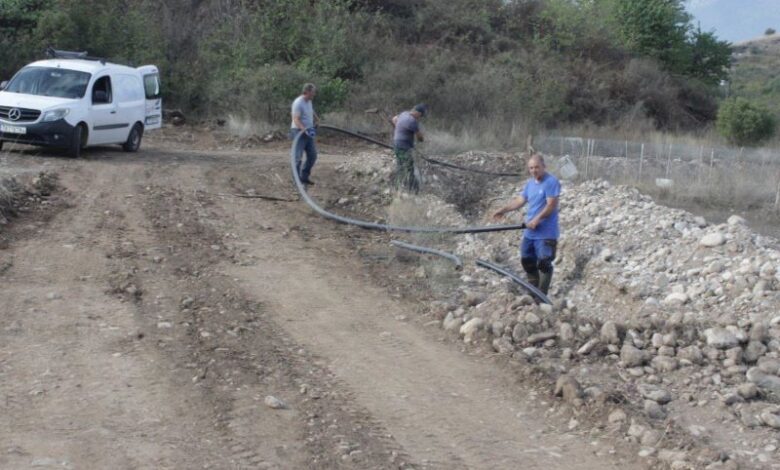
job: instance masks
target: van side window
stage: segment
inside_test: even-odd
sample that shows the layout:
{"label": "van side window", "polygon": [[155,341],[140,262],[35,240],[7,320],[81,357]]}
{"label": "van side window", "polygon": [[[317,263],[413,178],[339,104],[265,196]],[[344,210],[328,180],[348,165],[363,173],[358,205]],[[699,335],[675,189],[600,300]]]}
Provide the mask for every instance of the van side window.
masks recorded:
{"label": "van side window", "polygon": [[109,76],[105,76],[98,79],[95,83],[93,87],[92,96],[92,104],[107,104],[112,102],[112,92],[111,81]]}

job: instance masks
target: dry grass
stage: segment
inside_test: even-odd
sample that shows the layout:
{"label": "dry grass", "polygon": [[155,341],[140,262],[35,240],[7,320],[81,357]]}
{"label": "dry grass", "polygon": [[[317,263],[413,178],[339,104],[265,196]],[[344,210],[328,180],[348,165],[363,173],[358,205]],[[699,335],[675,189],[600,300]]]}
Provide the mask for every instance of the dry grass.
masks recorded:
{"label": "dry grass", "polygon": [[231,114],[227,117],[225,127],[228,133],[236,137],[244,139],[254,136],[263,136],[274,131],[276,127],[266,122]]}

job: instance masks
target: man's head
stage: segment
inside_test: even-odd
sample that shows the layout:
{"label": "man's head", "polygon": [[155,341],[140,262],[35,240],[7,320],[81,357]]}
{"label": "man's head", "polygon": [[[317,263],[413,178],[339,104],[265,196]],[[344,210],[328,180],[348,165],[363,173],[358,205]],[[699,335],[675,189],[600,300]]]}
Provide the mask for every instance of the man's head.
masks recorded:
{"label": "man's head", "polygon": [[303,96],[305,100],[309,101],[313,99],[316,94],[316,86],[311,83],[307,83],[303,85],[302,92],[302,96]]}
{"label": "man's head", "polygon": [[421,104],[416,105],[412,110],[411,113],[416,119],[423,117],[427,114],[427,110],[428,108],[426,104]]}
{"label": "man's head", "polygon": [[533,154],[529,159],[527,163],[529,172],[534,179],[539,180],[543,177],[546,171],[545,163],[543,157],[539,154]]}

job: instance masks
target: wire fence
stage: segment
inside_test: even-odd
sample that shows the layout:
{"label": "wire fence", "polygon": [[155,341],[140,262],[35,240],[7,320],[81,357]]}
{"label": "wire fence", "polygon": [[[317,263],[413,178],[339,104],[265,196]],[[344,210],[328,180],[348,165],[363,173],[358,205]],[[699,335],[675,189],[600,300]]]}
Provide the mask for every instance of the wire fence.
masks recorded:
{"label": "wire fence", "polygon": [[624,140],[594,139],[559,136],[539,136],[534,141],[534,149],[556,157],[559,172],[565,178],[583,180],[601,178],[619,184],[631,184],[646,189],[671,193],[675,195],[718,205],[780,208],[780,150],[769,148],[739,148],[716,146],[692,145],[670,142],[635,142]]}

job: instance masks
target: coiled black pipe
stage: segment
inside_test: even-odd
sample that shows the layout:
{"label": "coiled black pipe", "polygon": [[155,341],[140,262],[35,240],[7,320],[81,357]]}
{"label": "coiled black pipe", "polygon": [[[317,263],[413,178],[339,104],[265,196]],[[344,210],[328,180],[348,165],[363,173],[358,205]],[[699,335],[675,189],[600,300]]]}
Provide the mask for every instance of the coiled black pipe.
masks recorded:
{"label": "coiled black pipe", "polygon": [[417,252],[436,255],[452,261],[455,265],[457,270],[461,270],[463,266],[462,258],[452,253],[447,252],[427,247],[409,244],[398,240],[391,240],[391,245],[404,249]]}
{"label": "coiled black pipe", "polygon": [[[552,304],[549,298],[537,288],[507,269],[484,260],[478,259],[476,265],[493,271],[507,277],[518,284],[543,303]],[[462,269],[462,259],[455,254],[431,248],[410,244],[392,239],[390,243],[395,246],[412,251],[422,253],[433,254],[447,259],[453,262],[458,270]]]}
{"label": "coiled black pipe", "polygon": [[446,233],[457,234],[494,232],[514,230],[521,230],[526,228],[525,223],[517,224],[500,225],[490,226],[454,227],[432,227],[410,226],[401,226],[364,221],[347,217],[340,216],[326,210],[321,207],[310,197],[301,180],[296,167],[295,156],[295,150],[303,133],[299,132],[293,140],[290,155],[290,166],[294,183],[301,197],[310,207],[313,210],[324,218],[345,224],[354,225],[365,229],[387,231],[415,232],[424,233]]}
{"label": "coiled black pipe", "polygon": [[[520,173],[502,172],[493,172],[474,168],[466,167],[420,155],[423,160],[434,165],[442,166],[447,168],[491,176],[498,177],[519,177],[524,176]],[[393,146],[362,134],[333,126],[320,124],[318,128],[337,132],[370,142],[388,149],[393,149]]]}

